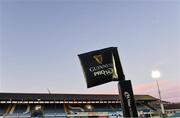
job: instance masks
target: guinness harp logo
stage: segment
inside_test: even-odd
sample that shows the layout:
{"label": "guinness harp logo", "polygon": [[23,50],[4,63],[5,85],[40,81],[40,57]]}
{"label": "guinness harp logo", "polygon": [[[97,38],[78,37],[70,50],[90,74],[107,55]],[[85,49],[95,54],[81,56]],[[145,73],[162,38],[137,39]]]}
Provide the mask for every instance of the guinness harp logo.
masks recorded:
{"label": "guinness harp logo", "polygon": [[102,60],[102,55],[94,55],[93,57],[96,61],[98,64],[102,64],[103,58]]}

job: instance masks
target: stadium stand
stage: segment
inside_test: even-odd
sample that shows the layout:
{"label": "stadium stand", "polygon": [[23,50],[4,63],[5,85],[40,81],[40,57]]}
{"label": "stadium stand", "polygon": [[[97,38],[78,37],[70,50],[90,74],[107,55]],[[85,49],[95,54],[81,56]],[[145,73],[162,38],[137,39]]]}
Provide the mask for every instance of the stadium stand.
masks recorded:
{"label": "stadium stand", "polygon": [[[50,118],[57,117],[55,118],[76,117],[91,117],[89,116],[98,117],[121,117],[122,115],[121,103],[120,99],[118,95],[104,94],[45,94],[39,93],[41,94],[35,93],[0,93],[0,116],[3,116],[3,118],[17,118],[17,117],[21,118],[40,117]],[[153,107],[153,104],[157,104],[158,99],[148,95],[135,95],[136,104],[139,116],[143,114],[151,114],[151,116],[153,116],[153,112],[157,112],[157,108]]]}
{"label": "stadium stand", "polygon": [[0,106],[0,116],[1,116],[5,113],[5,109],[8,108],[6,106],[8,105],[2,104]]}

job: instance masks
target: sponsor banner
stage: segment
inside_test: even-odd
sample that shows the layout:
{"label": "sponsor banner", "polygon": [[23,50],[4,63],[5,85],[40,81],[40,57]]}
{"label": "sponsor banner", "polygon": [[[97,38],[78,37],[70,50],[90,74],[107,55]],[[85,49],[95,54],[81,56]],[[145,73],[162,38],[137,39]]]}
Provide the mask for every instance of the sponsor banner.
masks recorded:
{"label": "sponsor banner", "polygon": [[108,116],[122,116],[122,112],[120,111],[116,111],[112,112],[108,112]]}
{"label": "sponsor banner", "polygon": [[88,116],[88,112],[77,112],[73,114],[68,114],[67,116],[69,117],[72,116],[70,117],[75,116]]}
{"label": "sponsor banner", "polygon": [[90,52],[78,55],[83,69],[84,74],[86,79],[87,85],[88,88],[102,84],[112,81],[117,81],[120,79],[124,79],[124,76],[120,62],[119,55],[118,57],[118,52],[116,47],[109,47],[111,48],[107,48]]}
{"label": "sponsor banner", "polygon": [[108,116],[108,112],[88,112],[88,116]]}
{"label": "sponsor banner", "polygon": [[127,81],[120,81],[118,85],[120,94],[120,96],[122,103],[121,103],[123,111],[123,116],[126,117],[133,117],[131,118],[136,117],[138,117],[137,110],[136,111],[136,106],[133,93],[131,82],[130,80],[125,80]]}
{"label": "sponsor banner", "polygon": [[68,114],[68,116],[108,116],[108,112],[77,112],[74,114]]}

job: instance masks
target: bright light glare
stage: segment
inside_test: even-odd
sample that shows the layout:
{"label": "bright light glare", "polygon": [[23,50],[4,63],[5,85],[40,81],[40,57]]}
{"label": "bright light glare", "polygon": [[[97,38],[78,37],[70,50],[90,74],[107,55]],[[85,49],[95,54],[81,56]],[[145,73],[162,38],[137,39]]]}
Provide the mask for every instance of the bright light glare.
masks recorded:
{"label": "bright light glare", "polygon": [[156,79],[160,78],[161,75],[159,70],[153,70],[151,74],[152,78]]}
{"label": "bright light glare", "polygon": [[90,105],[86,105],[86,108],[90,110],[92,109],[92,106]]}

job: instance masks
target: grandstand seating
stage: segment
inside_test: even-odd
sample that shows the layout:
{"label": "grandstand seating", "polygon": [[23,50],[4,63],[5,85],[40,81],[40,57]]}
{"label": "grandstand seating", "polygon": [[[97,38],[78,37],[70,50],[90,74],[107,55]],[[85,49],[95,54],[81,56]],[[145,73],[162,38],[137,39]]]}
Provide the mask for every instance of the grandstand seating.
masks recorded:
{"label": "grandstand seating", "polygon": [[94,105],[94,111],[98,112],[102,112],[105,111],[103,112],[111,111],[112,111],[112,110],[109,104],[96,104],[98,105]]}
{"label": "grandstand seating", "polygon": [[14,113],[25,113],[26,109],[27,109],[27,105],[21,104],[22,105],[17,105],[13,112]]}
{"label": "grandstand seating", "polygon": [[61,104],[52,104],[48,105],[44,105],[44,115],[48,116],[55,115],[60,115],[65,113],[64,110],[63,105]]}
{"label": "grandstand seating", "polygon": [[0,105],[0,116],[2,116],[5,112],[5,105]]}
{"label": "grandstand seating", "polygon": [[3,113],[4,117],[8,118],[9,117],[18,117],[16,116],[21,117],[25,117],[23,118],[28,117],[30,116],[30,112],[27,113],[25,112],[27,108],[27,105],[17,104],[9,104],[8,107],[4,105],[2,105],[2,107],[4,110],[5,112],[6,110],[6,114],[4,111],[4,115]]}
{"label": "grandstand seating", "polygon": [[[96,116],[106,117],[110,116],[113,117],[122,116],[122,110],[120,101],[118,95],[94,95],[64,94],[14,94],[6,93],[8,94],[0,93],[0,114],[4,118],[27,118],[31,117],[33,113],[36,109],[35,110],[36,106],[40,106],[42,113],[42,115],[46,118],[54,118],[52,117],[58,118],[78,116],[84,117],[91,116]],[[138,95],[136,100],[137,106],[137,110],[140,111],[148,112],[154,110],[156,110],[153,105],[149,104],[150,102],[158,100],[150,96],[144,95]],[[143,96],[145,96],[145,100],[143,100]],[[155,106],[157,106],[156,103]],[[34,112],[37,113],[39,112]]]}
{"label": "grandstand seating", "polygon": [[[67,112],[64,111],[64,105],[62,104],[44,104],[40,105],[42,106],[43,113],[46,118],[59,117],[66,117],[67,114],[72,115],[76,115],[81,112],[83,113],[84,112],[90,113],[90,112],[94,113],[95,112],[99,113],[108,112],[110,116],[111,115],[114,116],[118,112],[122,112],[122,110],[120,104],[73,104],[69,105],[72,107],[68,107],[68,103],[66,106],[67,106]],[[1,106],[0,104],[0,109],[1,117],[3,113],[5,117],[6,116],[5,118],[16,117],[20,117],[24,118],[29,117],[31,116],[31,112],[35,106],[34,104],[32,105],[25,104],[21,104],[11,105],[2,104]],[[141,104],[137,104],[137,110],[139,111],[143,111],[144,113],[151,112],[149,111],[153,109],[151,109],[146,106],[147,105]],[[90,105],[92,108],[91,110],[87,109],[86,106],[86,105]],[[10,106],[12,106],[11,107],[8,113],[4,114],[5,112],[8,108]],[[30,107],[29,112],[27,112],[28,107]],[[80,108],[84,110],[85,111],[80,110]],[[12,110],[13,109],[15,110]],[[121,114],[122,116],[122,113]]]}

